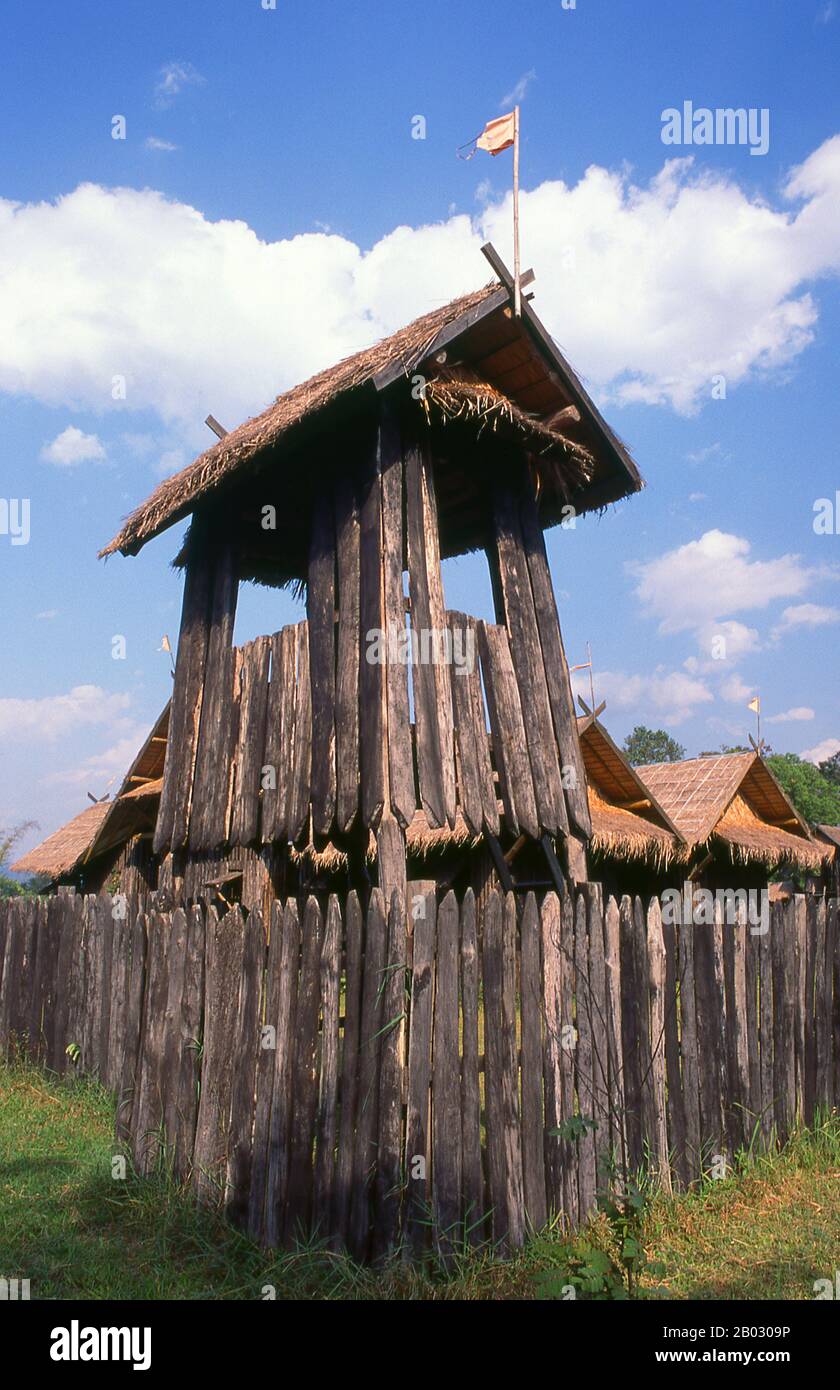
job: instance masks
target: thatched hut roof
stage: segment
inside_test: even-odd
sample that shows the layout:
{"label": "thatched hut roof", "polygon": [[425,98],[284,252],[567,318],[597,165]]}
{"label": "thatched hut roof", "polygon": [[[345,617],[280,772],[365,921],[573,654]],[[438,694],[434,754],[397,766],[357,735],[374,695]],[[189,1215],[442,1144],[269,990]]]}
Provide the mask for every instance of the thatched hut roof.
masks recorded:
{"label": "thatched hut roof", "polygon": [[689,845],[706,845],[715,837],[741,862],[760,862],[770,867],[792,862],[808,869],[818,868],[825,857],[803,820],[763,759],[755,752],[714,756],[642,766],[636,770],[667,811]]}
{"label": "thatched hut roof", "polygon": [[71,877],[80,865],[110,809],[111,802],[99,802],[91,805],[10,866],[14,872],[41,876],[53,881]]}
{"label": "thatched hut roof", "polygon": [[840,849],[840,826],[835,825],[817,824],[815,827],[815,834],[817,838],[832,846],[836,849]]}
{"label": "thatched hut roof", "polygon": [[136,834],[153,829],[156,815],[156,804],[161,792],[169,712],[167,704],[131,765],[115,798],[97,802],[68,822],[11,867],[14,871],[41,875],[53,881],[71,877],[89,863],[124,844]]}
{"label": "thatched hut roof", "polygon": [[[520,320],[512,315],[509,286],[495,282],[424,315],[373,346],[351,356],[277,397],[267,409],[229,432],[186,468],[161,482],[149,498],[132,513],[101,554],[136,554],[149,540],[202,505],[214,501],[234,483],[248,482],[270,469],[270,478],[292,480],[300,471],[300,449],[319,439],[332,445],[327,451],[334,458],[336,431],[343,437],[349,421],[372,417],[380,392],[411,376],[421,365],[426,378],[440,374],[440,359],[454,360],[482,382],[492,409],[529,439],[529,446],[563,455],[577,510],[599,509],[644,485],[625,447],[608,426],[526,300]],[[479,541],[455,528],[448,553],[473,547]],[[562,520],[562,509],[546,510],[546,525]],[[560,412],[572,417],[572,425],[553,423]],[[441,501],[442,526],[447,505]]]}
{"label": "thatched hut roof", "polygon": [[578,719],[578,730],[588,789],[593,832],[591,842],[591,849],[618,859],[646,859],[659,868],[686,856],[686,847],[676,827],[651,791],[598,720],[590,716]]}

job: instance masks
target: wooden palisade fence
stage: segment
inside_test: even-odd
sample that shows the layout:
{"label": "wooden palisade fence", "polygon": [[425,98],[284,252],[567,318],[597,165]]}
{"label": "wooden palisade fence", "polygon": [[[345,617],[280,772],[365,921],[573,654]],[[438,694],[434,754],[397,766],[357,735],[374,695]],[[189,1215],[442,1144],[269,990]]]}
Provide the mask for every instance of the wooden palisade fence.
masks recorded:
{"label": "wooden palisade fence", "polygon": [[665,1185],[686,1186],[715,1158],[752,1142],[773,1143],[840,1099],[840,966],[836,902],[800,897],[775,905],[764,935],[745,922],[701,926],[671,922],[658,901],[603,900],[596,885],[575,898],[489,895],[479,927],[474,896],[415,894],[407,923],[395,895],[390,912],[376,889],[364,914],[357,899],[274,903],[269,924],[236,908],[223,917],[199,907],[121,918],[118,900],[68,895],[0,904],[0,1055],[25,1055],[54,1071],[95,1073],[117,1096],[117,1138],[143,1173],[164,1161],[207,1202],[224,1203],[231,1217],[269,1245],[311,1236],[373,1259],[400,1244],[418,1253],[431,1242],[441,1251],[488,1238],[513,1247],[559,1212],[573,1226],[590,1214],[612,1154],[620,1171],[652,1170]]}

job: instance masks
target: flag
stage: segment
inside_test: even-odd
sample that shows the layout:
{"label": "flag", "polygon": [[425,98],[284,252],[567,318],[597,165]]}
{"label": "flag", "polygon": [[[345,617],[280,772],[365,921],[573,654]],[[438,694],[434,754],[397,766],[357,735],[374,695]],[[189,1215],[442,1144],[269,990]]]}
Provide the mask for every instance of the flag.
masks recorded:
{"label": "flag", "polygon": [[172,650],[169,637],[165,634],[163,637],[161,646],[158,650],[163,652],[170,653]]}
{"label": "flag", "polygon": [[760,714],[760,697],[756,695],[749,703],[747,707],[749,710],[757,714]]}
{"label": "flag", "polygon": [[512,146],[515,139],[515,112],[511,112],[505,115],[488,122],[476,142],[477,148],[484,150],[495,156]]}

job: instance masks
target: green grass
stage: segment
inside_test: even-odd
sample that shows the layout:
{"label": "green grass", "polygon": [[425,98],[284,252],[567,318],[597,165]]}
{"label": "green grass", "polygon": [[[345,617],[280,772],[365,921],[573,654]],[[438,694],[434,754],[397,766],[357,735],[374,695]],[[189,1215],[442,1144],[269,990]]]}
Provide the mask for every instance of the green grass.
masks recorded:
{"label": "green grass", "polygon": [[[111,1175],[113,1107],[109,1097],[94,1083],[55,1084],[33,1069],[0,1067],[0,1275],[30,1278],[32,1298],[99,1299],[256,1299],[271,1284],[278,1299],[533,1299],[563,1285],[595,1249],[609,1248],[609,1230],[602,1218],[572,1242],[547,1233],[533,1239],[522,1254],[503,1262],[490,1249],[464,1256],[445,1274],[434,1262],[416,1270],[397,1260],[377,1272],[361,1268],[348,1259],[313,1248],[273,1257],[260,1249],[213,1213],[199,1210],[188,1194],[164,1178],[114,1180]],[[664,1267],[664,1274],[645,1278],[642,1296],[700,1299],[812,1298],[814,1279],[831,1277],[840,1262],[840,1120],[835,1116],[792,1141],[781,1155],[743,1159],[733,1176],[676,1199],[654,1194],[645,1220],[644,1241],[648,1257]]]}

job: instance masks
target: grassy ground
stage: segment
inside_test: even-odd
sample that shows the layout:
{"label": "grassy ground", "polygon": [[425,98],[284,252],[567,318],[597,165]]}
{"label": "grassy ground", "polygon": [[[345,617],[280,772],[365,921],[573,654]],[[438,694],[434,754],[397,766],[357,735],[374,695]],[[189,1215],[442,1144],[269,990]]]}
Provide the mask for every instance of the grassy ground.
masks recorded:
{"label": "grassy ground", "polygon": [[[274,1259],[210,1213],[198,1211],[189,1196],[164,1180],[111,1177],[113,1111],[109,1098],[93,1084],[54,1085],[32,1069],[0,1069],[0,1274],[30,1279],[32,1298],[255,1299],[271,1284],[278,1298],[410,1299],[526,1299],[561,1296],[561,1289],[588,1268],[604,1266],[611,1235],[603,1218],[573,1243],[548,1234],[535,1239],[521,1256],[502,1263],[489,1250],[468,1255],[446,1274],[434,1266],[414,1272],[399,1262],[375,1273],[323,1251],[303,1250]],[[643,1276],[639,1296],[699,1299],[812,1298],[815,1279],[832,1277],[840,1262],[840,1123],[836,1116],[811,1133],[798,1136],[781,1155],[744,1162],[733,1176],[676,1199],[655,1195],[644,1218],[643,1241],[648,1258],[662,1267]]]}

